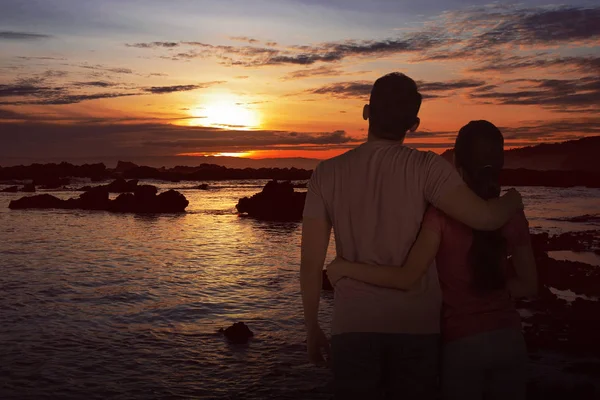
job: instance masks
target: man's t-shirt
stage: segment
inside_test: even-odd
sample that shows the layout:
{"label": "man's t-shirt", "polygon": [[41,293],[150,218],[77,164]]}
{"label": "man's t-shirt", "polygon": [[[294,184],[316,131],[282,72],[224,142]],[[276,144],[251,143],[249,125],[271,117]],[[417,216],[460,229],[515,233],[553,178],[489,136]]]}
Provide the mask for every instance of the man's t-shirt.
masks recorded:
{"label": "man's t-shirt", "polygon": [[[472,229],[452,219],[439,210],[432,207],[426,212],[422,226],[439,233],[441,240],[436,259],[437,268],[443,296],[442,317],[442,330],[443,338],[446,342],[483,332],[504,329],[521,329],[521,320],[507,289],[490,291],[482,293],[475,288],[469,255],[473,237]],[[521,212],[514,215],[502,229],[502,234],[506,241],[508,255],[515,247],[528,245],[530,241],[529,227],[525,214]],[[504,262],[503,266],[508,276],[508,262]]]}
{"label": "man's t-shirt", "polygon": [[[309,183],[304,213],[305,217],[324,218],[331,222],[334,230],[337,255],[349,261],[380,265],[396,265],[401,267],[419,231],[423,217],[429,203],[437,205],[440,197],[464,183],[451,164],[433,152],[423,152],[403,146],[400,142],[384,140],[371,140],[342,155],[320,163],[315,170]],[[436,269],[431,267],[417,287],[409,292],[378,287],[347,278],[342,279],[336,284],[332,327],[332,334],[355,332],[404,333],[426,334],[439,332],[441,298]]]}

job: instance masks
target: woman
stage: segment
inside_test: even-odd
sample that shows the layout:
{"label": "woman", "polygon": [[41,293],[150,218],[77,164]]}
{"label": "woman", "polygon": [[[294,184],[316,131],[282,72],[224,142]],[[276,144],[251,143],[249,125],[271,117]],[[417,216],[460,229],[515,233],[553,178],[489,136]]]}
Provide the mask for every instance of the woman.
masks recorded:
{"label": "woman", "polygon": [[[395,266],[376,266],[352,263],[337,258],[328,268],[328,275],[333,284],[345,277],[381,286],[408,290],[419,281],[435,259],[442,292],[442,323],[443,355],[441,376],[443,399],[525,399],[527,355],[519,317],[511,298],[534,295],[537,288],[537,275],[529,234],[528,223],[522,211],[515,215],[501,230],[494,232],[475,231],[451,219],[431,206],[425,215],[420,232],[402,268]],[[455,165],[470,188],[485,200],[500,196],[499,175],[504,163],[503,147],[505,142],[500,131],[488,121],[472,121],[461,129],[455,143]],[[510,275],[507,258],[510,254],[515,271]]]}

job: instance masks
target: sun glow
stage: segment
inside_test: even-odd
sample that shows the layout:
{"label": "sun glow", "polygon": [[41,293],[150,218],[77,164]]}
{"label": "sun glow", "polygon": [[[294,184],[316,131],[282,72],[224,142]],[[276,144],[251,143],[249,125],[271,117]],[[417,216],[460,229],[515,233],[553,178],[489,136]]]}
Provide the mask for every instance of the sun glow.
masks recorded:
{"label": "sun glow", "polygon": [[255,151],[244,151],[242,152],[221,152],[215,153],[205,152],[197,153],[199,152],[189,153],[180,153],[176,156],[199,157],[206,157],[210,156],[219,157],[230,157],[247,158],[253,156],[255,153]]}
{"label": "sun glow", "polygon": [[250,129],[259,128],[261,121],[261,116],[259,111],[252,108],[242,100],[233,95],[219,94],[204,104],[191,111],[192,120],[195,124],[220,128],[237,129]]}

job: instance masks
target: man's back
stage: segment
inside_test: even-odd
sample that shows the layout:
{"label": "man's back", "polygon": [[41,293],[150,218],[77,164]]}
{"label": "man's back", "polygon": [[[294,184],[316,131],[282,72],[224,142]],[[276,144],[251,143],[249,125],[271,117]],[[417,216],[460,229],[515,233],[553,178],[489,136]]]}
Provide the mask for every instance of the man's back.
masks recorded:
{"label": "man's back", "polygon": [[[338,256],[348,260],[363,263],[401,266],[417,235],[428,203],[436,203],[439,196],[451,186],[456,186],[462,182],[450,164],[433,153],[422,152],[405,147],[399,142],[384,140],[372,140],[355,149],[335,158],[325,161],[318,166],[309,185],[309,191],[305,211],[305,216],[318,216],[324,212],[333,225]],[[336,286],[332,334],[353,332],[406,333],[439,333],[440,291],[435,268],[430,268],[418,288],[408,292],[382,288],[347,279],[340,280]]]}

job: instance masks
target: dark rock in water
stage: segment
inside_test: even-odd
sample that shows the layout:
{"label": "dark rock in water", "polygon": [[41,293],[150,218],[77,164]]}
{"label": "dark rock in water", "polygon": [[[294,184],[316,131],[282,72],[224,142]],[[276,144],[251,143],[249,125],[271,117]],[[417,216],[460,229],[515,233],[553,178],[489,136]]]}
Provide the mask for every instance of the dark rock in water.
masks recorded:
{"label": "dark rock in water", "polygon": [[32,182],[31,184],[27,184],[19,191],[22,192],[27,192],[32,193],[36,192],[36,189],[34,184]]}
{"label": "dark rock in water", "polygon": [[121,173],[131,170],[131,169],[138,168],[138,165],[135,164],[131,162],[122,161],[118,161],[115,171]]}
{"label": "dark rock in water", "polygon": [[247,343],[250,338],[254,336],[254,333],[249,329],[245,323],[241,322],[238,322],[225,329],[220,328],[219,333],[221,333],[231,342],[237,344],[243,344]]}
{"label": "dark rock in water", "polygon": [[0,168],[0,180],[10,179],[23,180],[32,180],[39,185],[47,185],[52,183],[55,179],[73,177],[86,177],[91,178],[93,182],[96,179],[106,179],[110,175],[104,164],[87,164],[78,166],[65,162],[58,164],[53,163],[47,164],[34,164],[27,166],[20,165],[18,166]]}
{"label": "dark rock in water", "polygon": [[54,196],[47,194],[35,195],[37,196],[24,197],[20,199],[11,201],[9,204],[9,209],[38,209],[61,208],[65,208],[66,205],[64,201]]}
{"label": "dark rock in water", "polygon": [[251,217],[264,220],[285,221],[298,221],[302,219],[302,214],[306,197],[306,193],[299,193],[295,192],[292,184],[288,181],[284,182],[270,181],[265,186],[261,192],[256,194],[249,198],[247,197],[241,198],[236,206],[239,213],[246,214]]}
{"label": "dark rock in water", "polygon": [[292,185],[294,186],[292,187],[297,188],[307,188],[308,183],[297,183]]}
{"label": "dark rock in water", "polygon": [[203,190],[207,190],[209,189],[209,185],[207,184],[201,184],[197,186],[196,189]]}
{"label": "dark rock in water", "polygon": [[13,186],[0,190],[0,192],[9,193],[14,193],[18,192],[18,186]]}
{"label": "dark rock in water", "polygon": [[44,178],[40,178],[34,179],[33,184],[36,186],[40,186],[41,189],[57,189],[70,184],[70,178],[50,177],[46,177]]}
{"label": "dark rock in water", "polygon": [[137,205],[135,195],[131,193],[122,193],[115,199],[110,203],[110,211],[115,212],[135,212]]}
{"label": "dark rock in water", "polygon": [[115,200],[109,200],[109,192],[103,188],[96,188],[81,194],[79,198],[74,198],[67,200],[63,200],[47,194],[29,197],[25,197],[18,200],[11,201],[9,205],[10,209],[30,209],[34,208],[41,209],[68,209],[101,210],[115,212],[148,213],[175,213],[184,212],[189,203],[187,199],[181,193],[171,190],[156,196],[157,190],[154,186],[144,185],[138,187],[135,194],[127,193],[120,194]]}
{"label": "dark rock in water", "polygon": [[179,212],[184,210],[189,205],[189,201],[187,200],[183,194],[174,190],[169,190],[158,195],[158,206],[160,210],[165,210],[163,212]]}
{"label": "dark rock in water", "polygon": [[107,210],[109,206],[110,202],[109,197],[109,192],[105,190],[101,189],[95,189],[81,194],[78,201],[79,206],[76,208],[80,208],[88,210]]}
{"label": "dark rock in water", "polygon": [[[138,180],[131,180],[127,181],[122,178],[118,178],[110,183],[106,185],[99,186],[93,187],[89,186],[85,186],[80,189],[81,191],[100,190],[104,190],[110,193],[132,193],[136,191],[138,187]],[[149,186],[148,184],[144,186]]]}
{"label": "dark rock in water", "polygon": [[133,180],[127,181],[121,178],[119,178],[104,187],[110,192],[113,193],[119,193],[134,192],[136,189],[138,184],[138,180]]}
{"label": "dark rock in water", "polygon": [[129,169],[123,173],[123,177],[130,179],[161,179],[162,174],[160,170],[155,168],[144,166],[140,166],[133,168]]}
{"label": "dark rock in water", "polygon": [[335,290],[334,289],[334,288],[327,276],[326,270],[323,270],[322,273],[322,290],[331,291]]}

